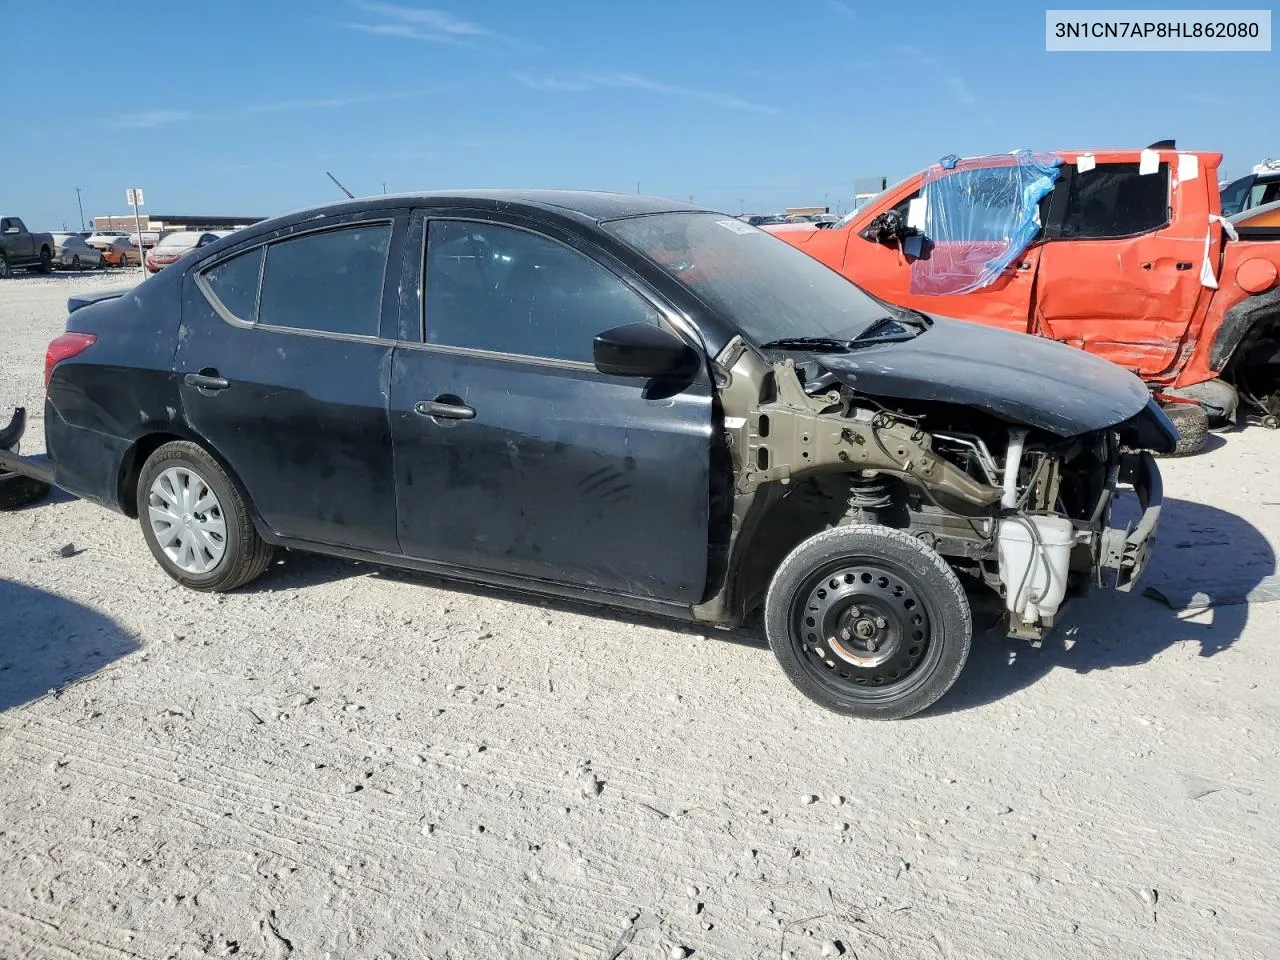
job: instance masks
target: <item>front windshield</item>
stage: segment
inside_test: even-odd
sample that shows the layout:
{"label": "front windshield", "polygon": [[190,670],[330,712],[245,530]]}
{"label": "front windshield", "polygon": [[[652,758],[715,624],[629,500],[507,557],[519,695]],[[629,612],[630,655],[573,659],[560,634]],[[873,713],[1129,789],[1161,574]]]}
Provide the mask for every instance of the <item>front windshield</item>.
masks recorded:
{"label": "front windshield", "polygon": [[645,256],[736,325],[743,334],[757,344],[796,337],[827,337],[850,341],[893,310],[817,260],[765,232],[726,215],[710,213],[662,213],[606,222],[602,227]]}

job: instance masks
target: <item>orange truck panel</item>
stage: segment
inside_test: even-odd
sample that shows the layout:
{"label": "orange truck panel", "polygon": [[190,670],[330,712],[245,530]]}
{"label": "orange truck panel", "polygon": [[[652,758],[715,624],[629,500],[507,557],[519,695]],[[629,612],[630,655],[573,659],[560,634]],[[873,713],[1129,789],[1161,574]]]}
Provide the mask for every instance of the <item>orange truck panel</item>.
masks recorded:
{"label": "orange truck panel", "polygon": [[[876,197],[840,228],[777,232],[777,236],[831,266],[883,299],[927,312],[1038,334],[1096,353],[1135,372],[1154,387],[1182,387],[1217,378],[1230,354],[1230,340],[1240,342],[1239,317],[1228,322],[1229,311],[1253,297],[1277,298],[1274,320],[1280,326],[1280,293],[1277,289],[1280,255],[1280,204],[1254,212],[1240,240],[1224,240],[1217,180],[1221,153],[1151,149],[1133,150],[1057,151],[1063,164],[1040,236],[995,281],[979,289],[959,295],[929,296],[911,292],[911,243],[880,242],[869,235],[873,220],[892,210],[905,220],[909,201],[919,194],[923,173],[914,175]],[[1154,219],[1127,235],[1114,226],[1144,206]],[[1151,198],[1167,182],[1166,208]],[[1008,157],[991,158],[992,166],[1009,163]],[[1113,179],[1092,175],[1090,168]]]}

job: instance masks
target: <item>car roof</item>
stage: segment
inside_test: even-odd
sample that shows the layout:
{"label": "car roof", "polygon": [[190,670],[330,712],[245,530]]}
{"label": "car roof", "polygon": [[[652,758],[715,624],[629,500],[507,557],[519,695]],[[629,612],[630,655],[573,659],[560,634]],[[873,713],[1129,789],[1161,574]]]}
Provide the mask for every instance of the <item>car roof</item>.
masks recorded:
{"label": "car roof", "polygon": [[580,220],[595,222],[663,212],[706,211],[703,207],[684,202],[638,194],[560,189],[470,189],[405,193],[355,198],[288,214],[276,220],[290,219],[306,214],[331,216],[363,210],[402,207],[406,204],[439,207],[484,205],[482,206],[535,208],[550,212],[571,215]]}

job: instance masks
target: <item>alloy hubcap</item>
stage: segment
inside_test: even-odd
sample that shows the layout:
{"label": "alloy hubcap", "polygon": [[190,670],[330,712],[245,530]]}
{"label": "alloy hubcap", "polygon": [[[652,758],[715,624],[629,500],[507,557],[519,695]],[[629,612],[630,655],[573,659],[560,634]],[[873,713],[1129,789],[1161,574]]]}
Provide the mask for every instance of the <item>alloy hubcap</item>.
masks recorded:
{"label": "alloy hubcap", "polygon": [[207,574],[219,565],[226,551],[226,523],[220,503],[211,488],[199,475],[184,467],[171,467],[162,472],[151,485],[148,500],[149,523],[159,545],[171,562],[184,572],[192,574]]}
{"label": "alloy hubcap", "polygon": [[913,587],[894,571],[874,563],[850,563],[814,579],[797,607],[795,627],[802,641],[802,648],[810,661],[834,679],[860,685],[883,686],[903,682],[917,669],[927,653],[930,627],[927,611]]}

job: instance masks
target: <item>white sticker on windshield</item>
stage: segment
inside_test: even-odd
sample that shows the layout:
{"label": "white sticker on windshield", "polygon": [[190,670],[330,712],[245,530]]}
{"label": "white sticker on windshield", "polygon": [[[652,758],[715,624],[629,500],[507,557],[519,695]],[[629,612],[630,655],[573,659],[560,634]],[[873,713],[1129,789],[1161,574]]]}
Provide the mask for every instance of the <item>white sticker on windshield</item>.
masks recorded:
{"label": "white sticker on windshield", "polygon": [[1143,149],[1140,154],[1139,175],[1147,175],[1157,173],[1159,166],[1159,155],[1157,151],[1152,149]]}
{"label": "white sticker on windshield", "polygon": [[1086,153],[1078,156],[1076,162],[1077,172],[1084,173],[1093,170],[1096,166],[1096,159],[1094,155],[1090,153]]}
{"label": "white sticker on windshield", "polygon": [[749,234],[761,232],[752,226],[739,220],[729,219],[725,220],[714,221],[720,226],[736,234]]}
{"label": "white sticker on windshield", "polygon": [[916,197],[909,200],[907,219],[907,226],[919,230],[924,230],[927,210],[927,199],[924,197]]}

